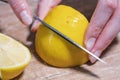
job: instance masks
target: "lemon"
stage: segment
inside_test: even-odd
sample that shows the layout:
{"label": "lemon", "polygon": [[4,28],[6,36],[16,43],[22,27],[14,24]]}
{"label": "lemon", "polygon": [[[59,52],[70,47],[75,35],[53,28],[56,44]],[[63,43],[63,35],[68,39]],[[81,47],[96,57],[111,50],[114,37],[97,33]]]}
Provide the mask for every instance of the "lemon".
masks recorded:
{"label": "lemon", "polygon": [[[36,36],[35,42],[36,50],[39,55],[44,61],[53,66],[60,67],[71,67],[83,64],[87,62],[88,60],[87,53],[86,53],[80,49],[76,47],[67,41],[65,40],[61,37],[44,26],[42,25],[40,25],[37,31]],[[46,22],[65,35],[82,46],[85,47],[84,44],[84,37],[86,29],[88,25],[88,21],[84,15],[76,10],[69,6],[63,5],[59,5],[57,6],[51,10],[45,18],[44,21]]]}
{"label": "lemon", "polygon": [[19,75],[25,68],[29,63],[31,59],[30,51],[27,49],[29,48],[27,48],[19,42],[8,36],[1,33],[0,34],[0,78],[4,80],[8,80],[13,78]]}

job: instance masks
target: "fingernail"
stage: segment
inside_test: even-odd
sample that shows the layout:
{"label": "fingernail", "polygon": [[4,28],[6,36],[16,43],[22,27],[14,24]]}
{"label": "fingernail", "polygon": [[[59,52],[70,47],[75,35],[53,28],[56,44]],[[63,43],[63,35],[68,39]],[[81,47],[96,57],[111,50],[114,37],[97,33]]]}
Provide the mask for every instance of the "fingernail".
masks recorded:
{"label": "fingernail", "polygon": [[91,38],[87,41],[86,46],[86,48],[89,50],[91,50],[94,45],[94,44],[96,40],[95,38]]}
{"label": "fingernail", "polygon": [[37,30],[40,24],[40,22],[36,21],[35,20],[31,27],[31,31],[34,32]]}
{"label": "fingernail", "polygon": [[[97,59],[91,56],[89,56],[90,61],[91,63],[95,63]],[[101,53],[101,51],[97,51],[93,54],[96,55],[98,57],[100,57]]]}
{"label": "fingernail", "polygon": [[22,20],[26,25],[30,25],[32,23],[32,19],[30,15],[29,15],[27,11],[26,12],[25,10],[21,12],[20,15]]}

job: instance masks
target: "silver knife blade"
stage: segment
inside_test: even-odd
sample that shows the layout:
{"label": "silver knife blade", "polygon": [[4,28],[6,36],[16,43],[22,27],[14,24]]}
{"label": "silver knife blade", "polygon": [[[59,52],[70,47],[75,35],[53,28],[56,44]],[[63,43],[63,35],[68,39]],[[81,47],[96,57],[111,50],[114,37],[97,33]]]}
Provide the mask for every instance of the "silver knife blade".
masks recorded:
{"label": "silver knife blade", "polygon": [[83,50],[87,53],[95,58],[101,62],[105,64],[106,64],[106,62],[102,60],[91,52],[86,49],[71,39],[56,29],[47,23],[36,16],[34,16],[34,19],[40,21],[43,25],[51,30],[66,40],[75,46]]}

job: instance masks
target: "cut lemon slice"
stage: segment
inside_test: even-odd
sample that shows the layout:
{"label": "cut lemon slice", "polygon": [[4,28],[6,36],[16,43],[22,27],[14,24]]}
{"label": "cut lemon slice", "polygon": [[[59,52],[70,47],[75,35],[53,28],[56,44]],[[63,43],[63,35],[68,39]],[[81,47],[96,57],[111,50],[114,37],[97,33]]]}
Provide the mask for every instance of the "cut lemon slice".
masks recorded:
{"label": "cut lemon slice", "polygon": [[21,73],[29,63],[31,59],[30,50],[29,52],[28,48],[23,45],[19,42],[15,40],[14,39],[9,37],[5,35],[0,33],[0,78],[5,80],[7,79],[11,79],[15,77]]}

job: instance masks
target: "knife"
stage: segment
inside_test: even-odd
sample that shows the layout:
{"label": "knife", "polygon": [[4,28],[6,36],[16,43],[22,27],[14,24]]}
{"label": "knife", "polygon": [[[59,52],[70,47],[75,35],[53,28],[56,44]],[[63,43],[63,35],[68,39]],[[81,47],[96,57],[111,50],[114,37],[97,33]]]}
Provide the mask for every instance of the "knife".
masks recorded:
{"label": "knife", "polygon": [[[95,55],[91,52],[80,45],[65,35],[59,31],[55,29],[55,28],[48,24],[47,23],[36,16],[33,16],[34,19],[40,21],[43,25],[51,30],[66,40],[75,46],[81,49],[87,53],[101,62],[105,64],[107,64],[107,63]],[[9,2],[6,0],[0,0],[1,1],[7,3]]]}
{"label": "knife", "polygon": [[72,44],[77,47],[81,49],[87,53],[95,58],[101,62],[105,64],[106,64],[106,62],[102,60],[91,52],[86,49],[80,45],[76,42],[71,39],[59,31],[47,23],[36,16],[33,16],[35,20],[36,20],[40,21],[43,25],[57,34]]}

